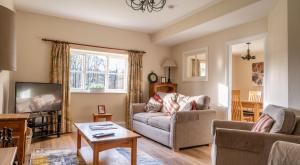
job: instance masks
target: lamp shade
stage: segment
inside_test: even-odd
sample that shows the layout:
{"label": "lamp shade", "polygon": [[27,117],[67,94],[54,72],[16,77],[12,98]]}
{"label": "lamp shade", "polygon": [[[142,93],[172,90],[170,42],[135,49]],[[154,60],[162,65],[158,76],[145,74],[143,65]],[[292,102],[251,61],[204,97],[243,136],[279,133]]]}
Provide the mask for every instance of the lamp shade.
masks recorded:
{"label": "lamp shade", "polygon": [[15,40],[14,15],[14,11],[11,10],[5,7],[0,5],[0,71],[5,70],[16,71],[16,61],[15,44]]}
{"label": "lamp shade", "polygon": [[165,62],[161,65],[164,67],[176,67],[176,62],[175,64],[174,60],[170,59],[165,60],[167,61],[163,61]]}

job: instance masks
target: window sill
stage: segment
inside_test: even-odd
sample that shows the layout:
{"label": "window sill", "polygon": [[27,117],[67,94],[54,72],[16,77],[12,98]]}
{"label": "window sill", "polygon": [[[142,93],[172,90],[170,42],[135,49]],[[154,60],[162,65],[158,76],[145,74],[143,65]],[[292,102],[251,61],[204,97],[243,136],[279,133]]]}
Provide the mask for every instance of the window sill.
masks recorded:
{"label": "window sill", "polygon": [[70,91],[71,94],[125,94],[128,92],[126,91],[86,91],[82,90],[84,91]]}

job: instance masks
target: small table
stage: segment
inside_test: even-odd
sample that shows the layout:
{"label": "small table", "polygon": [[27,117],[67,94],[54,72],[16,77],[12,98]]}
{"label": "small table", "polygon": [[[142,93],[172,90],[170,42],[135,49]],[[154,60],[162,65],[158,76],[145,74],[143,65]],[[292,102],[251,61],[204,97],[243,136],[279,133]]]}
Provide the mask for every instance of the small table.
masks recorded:
{"label": "small table", "polygon": [[[78,129],[77,134],[77,155],[82,157],[84,161],[88,164],[99,165],[99,152],[110,149],[120,147],[130,147],[131,149],[131,165],[136,165],[137,157],[137,138],[141,137],[137,134],[112,122],[94,122],[92,123],[76,123],[74,124],[77,129]],[[113,124],[113,127],[117,127],[117,129],[105,130],[92,130],[88,127],[92,125],[97,125],[99,124]],[[94,139],[93,134],[99,133],[102,132],[114,132],[115,134],[116,135],[99,138],[95,138]],[[86,140],[90,147],[81,147],[81,139],[82,137]],[[93,155],[93,157],[92,158],[89,156]]]}
{"label": "small table", "polygon": [[101,118],[102,119],[105,119],[107,121],[112,121],[112,114],[108,113],[102,114],[97,113],[93,113],[93,121],[95,122],[99,122]]}
{"label": "small table", "polygon": [[0,161],[0,165],[13,165],[14,160],[16,155],[17,149],[17,147],[11,147],[9,148],[0,148],[0,153],[1,157]]}
{"label": "small table", "polygon": [[29,119],[29,114],[0,114],[0,129],[5,128],[3,127],[12,128],[13,130],[13,137],[19,138],[17,139],[18,143],[17,148],[18,146],[17,154],[18,164],[22,165],[23,164],[25,163],[25,145],[26,137],[27,121],[28,117]]}

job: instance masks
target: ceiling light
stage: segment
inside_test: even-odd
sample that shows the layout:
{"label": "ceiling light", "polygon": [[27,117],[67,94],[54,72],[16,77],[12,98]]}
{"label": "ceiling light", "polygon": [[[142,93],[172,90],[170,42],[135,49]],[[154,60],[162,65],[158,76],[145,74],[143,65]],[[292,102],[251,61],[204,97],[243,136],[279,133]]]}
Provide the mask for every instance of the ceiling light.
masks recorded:
{"label": "ceiling light", "polygon": [[249,62],[252,58],[253,60],[256,59],[256,57],[251,55],[250,52],[250,48],[249,47],[251,43],[249,42],[245,44],[247,44],[248,45],[247,54],[241,57],[243,60],[248,60]]}
{"label": "ceiling light", "polygon": [[151,13],[152,11],[156,11],[157,12],[161,10],[162,10],[166,3],[166,0],[126,0],[126,2],[132,9],[136,10],[140,10],[144,12],[146,10]]}

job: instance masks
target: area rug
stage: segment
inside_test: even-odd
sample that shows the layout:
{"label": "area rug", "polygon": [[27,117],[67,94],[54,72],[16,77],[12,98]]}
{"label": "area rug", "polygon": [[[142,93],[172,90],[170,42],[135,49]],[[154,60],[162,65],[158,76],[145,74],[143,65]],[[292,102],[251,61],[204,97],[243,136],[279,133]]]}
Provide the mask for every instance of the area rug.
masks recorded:
{"label": "area rug", "polygon": [[77,158],[76,152],[73,151],[68,149],[55,150],[53,149],[38,149],[31,153],[31,165],[81,165],[82,163],[82,161],[81,160]]}
{"label": "area rug", "polygon": [[[137,165],[162,165],[164,164],[160,161],[156,159],[155,159],[146,153],[141,151],[138,151],[137,154]],[[117,148],[116,150],[128,160],[130,161],[131,157],[131,153],[129,149],[125,148]]]}

